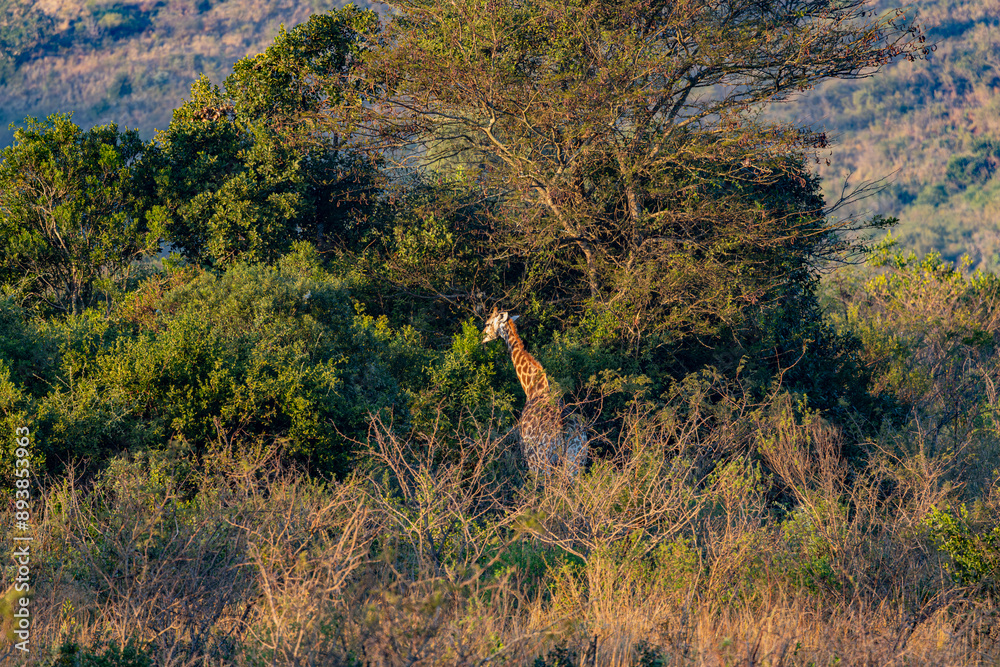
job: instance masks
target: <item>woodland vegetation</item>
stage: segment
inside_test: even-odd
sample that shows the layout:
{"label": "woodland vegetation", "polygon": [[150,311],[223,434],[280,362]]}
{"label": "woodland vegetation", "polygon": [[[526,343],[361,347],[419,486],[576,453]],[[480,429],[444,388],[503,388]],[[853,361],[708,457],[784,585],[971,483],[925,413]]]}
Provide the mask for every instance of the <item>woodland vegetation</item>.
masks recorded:
{"label": "woodland vegetation", "polygon": [[[762,113],[825,81],[863,78],[900,59],[930,54],[923,34],[905,14],[842,1],[734,2],[399,0],[390,19],[352,6],[315,15],[236,64],[220,86],[203,75],[152,141],[113,123],[84,129],[65,113],[24,120],[0,160],[0,422],[4,502],[15,507],[17,427],[29,427],[32,480],[32,653],[24,657],[9,645],[13,533],[1,534],[3,656],[39,665],[723,665],[979,665],[1000,660],[1000,276],[874,238],[893,218],[837,215],[809,165],[828,148],[827,135]],[[589,424],[591,461],[580,477],[540,479],[527,470],[512,431],[524,398],[503,344],[482,345],[481,319],[496,305],[518,312],[521,335],[558,389]],[[950,168],[957,177],[978,178],[994,148],[979,146]]]}
{"label": "woodland vegetation", "polygon": [[[1000,7],[995,0],[916,0],[905,5],[935,51],[930,59],[891,62],[878,77],[852,81],[832,79],[770,111],[779,119],[825,131],[836,146],[811,165],[821,175],[824,195],[832,202],[839,198],[846,179],[852,188],[870,180],[888,178],[887,187],[847,211],[896,217],[901,221],[894,234],[905,246],[923,254],[936,250],[953,263],[968,253],[975,268],[1000,269],[1000,242],[995,225],[995,161],[988,146],[1000,141],[1000,105],[997,55],[1000,51]],[[111,122],[138,129],[143,140],[169,125],[171,111],[187,95],[190,81],[204,73],[215,84],[223,80],[235,62],[248,53],[259,53],[270,43],[282,22],[290,27],[339,4],[325,0],[302,2],[239,0],[126,0],[54,1],[2,0],[0,8],[0,97],[0,146],[13,140],[9,124],[30,115],[43,118],[55,110],[74,110],[74,121],[84,127]],[[952,159],[986,166],[970,172],[950,166]],[[884,11],[896,5],[883,1],[875,6]]]}

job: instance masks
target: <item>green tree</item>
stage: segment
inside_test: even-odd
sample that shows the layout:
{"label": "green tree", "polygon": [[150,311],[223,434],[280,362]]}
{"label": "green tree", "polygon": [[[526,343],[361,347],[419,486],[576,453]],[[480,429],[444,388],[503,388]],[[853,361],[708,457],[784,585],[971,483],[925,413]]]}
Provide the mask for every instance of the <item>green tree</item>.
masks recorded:
{"label": "green tree", "polygon": [[825,217],[815,181],[804,170],[803,155],[826,144],[826,136],[799,127],[764,124],[758,113],[767,105],[828,78],[865,77],[896,57],[922,55],[919,35],[908,30],[897,13],[873,17],[864,1],[801,0],[778,2],[547,0],[526,4],[492,0],[400,0],[389,3],[397,10],[362,73],[369,85],[382,91],[383,104],[364,108],[367,131],[404,155],[456,161],[478,189],[506,205],[493,222],[488,258],[498,263],[521,266],[520,284],[486,296],[524,302],[532,296],[585,308],[616,336],[636,343],[652,334],[717,331],[765,301],[808,292],[804,268],[816,257],[845,249],[837,225]]}
{"label": "green tree", "polygon": [[350,7],[310,18],[309,22],[280,33],[274,44],[262,54],[240,60],[220,90],[203,77],[192,86],[191,98],[175,111],[169,130],[160,134],[156,184],[159,201],[155,215],[164,223],[169,241],[189,260],[204,266],[225,266],[237,261],[271,261],[288,250],[296,239],[308,239],[322,249],[353,247],[362,239],[372,223],[377,162],[373,156],[345,145],[351,130],[343,99],[354,96],[346,79],[360,51],[358,34],[377,27],[377,15]]}
{"label": "green tree", "polygon": [[0,259],[0,278],[5,288],[26,303],[75,313],[111,296],[133,271],[135,259],[158,249],[158,228],[149,226],[141,213],[142,199],[135,165],[145,149],[135,130],[120,132],[114,123],[84,131],[66,115],[54,114],[43,122],[29,117],[15,133],[13,145],[0,151],[0,238],[5,251]]}
{"label": "green tree", "polygon": [[[356,443],[364,440],[370,416],[391,407],[398,419],[405,422],[407,397],[396,378],[418,373],[422,365],[409,362],[409,344],[357,314],[345,284],[321,269],[322,260],[310,245],[302,242],[272,265],[236,263],[220,272],[175,266],[147,278],[106,316],[94,311],[37,324],[19,322],[16,310],[0,310],[0,333],[14,336],[13,344],[0,344],[0,432],[18,418],[30,418],[40,453],[53,471],[70,461],[83,459],[98,465],[121,451],[177,445],[199,455],[221,445],[238,448],[272,443],[319,473],[348,472]],[[50,354],[51,363],[26,357],[17,339],[29,337]],[[44,392],[35,392],[28,373],[44,376]]]}

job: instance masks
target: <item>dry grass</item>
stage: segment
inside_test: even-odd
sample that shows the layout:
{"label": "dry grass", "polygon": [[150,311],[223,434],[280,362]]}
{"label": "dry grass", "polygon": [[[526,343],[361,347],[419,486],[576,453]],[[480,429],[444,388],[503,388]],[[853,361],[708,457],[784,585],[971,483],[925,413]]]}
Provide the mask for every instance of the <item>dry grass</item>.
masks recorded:
{"label": "dry grass", "polygon": [[[712,429],[705,413],[636,411],[627,418],[615,461],[597,461],[580,479],[520,480],[517,459],[502,438],[469,437],[459,452],[444,452],[436,440],[405,440],[377,422],[371,430],[367,471],[342,482],[319,484],[282,465],[270,450],[216,457],[203,470],[182,472],[163,456],[118,463],[92,485],[82,485],[71,476],[48,487],[39,505],[33,566],[37,586],[33,662],[42,662],[61,643],[139,642],[160,665],[230,664],[517,665],[548,658],[548,664],[611,665],[997,665],[1000,633],[989,581],[963,588],[952,582],[922,523],[929,510],[950,499],[944,463],[888,452],[873,455],[865,469],[845,464],[840,455],[844,434],[816,417],[796,417],[790,401],[778,397],[769,406],[742,406],[742,426]],[[996,517],[1000,499],[995,489],[980,502]]]}

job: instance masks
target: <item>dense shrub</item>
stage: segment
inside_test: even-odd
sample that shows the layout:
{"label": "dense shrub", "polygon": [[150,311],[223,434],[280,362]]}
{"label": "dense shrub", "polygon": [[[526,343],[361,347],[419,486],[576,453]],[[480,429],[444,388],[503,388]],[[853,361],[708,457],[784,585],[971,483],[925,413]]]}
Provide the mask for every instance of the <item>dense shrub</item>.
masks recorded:
{"label": "dense shrub", "polygon": [[[984,584],[995,589],[1000,585],[1000,526],[995,517],[975,517],[963,503],[956,512],[934,508],[926,518],[925,524],[934,543],[951,558],[951,563],[947,569],[956,582],[965,585]],[[979,506],[977,514],[983,514],[983,508]]]}
{"label": "dense shrub", "polygon": [[[54,468],[77,457],[98,462],[116,451],[164,446],[170,439],[186,443],[195,453],[232,442],[280,440],[286,452],[309,462],[316,471],[344,473],[348,468],[354,441],[364,436],[369,415],[391,406],[405,423],[407,402],[394,373],[404,377],[407,357],[389,333],[370,319],[356,315],[346,287],[320,270],[317,258],[305,248],[274,266],[239,264],[220,276],[177,268],[149,278],[109,319],[93,311],[39,324],[27,324],[11,310],[5,320],[14,335],[7,341],[4,363],[6,422],[30,414],[29,425],[37,426],[39,449]],[[18,341],[18,327],[25,327],[37,337],[37,349],[29,354]],[[45,368],[44,385],[28,380],[35,366]],[[33,360],[46,348],[51,358]]]}
{"label": "dense shrub", "polygon": [[988,488],[995,478],[996,460],[1000,450],[1000,416],[997,407],[997,378],[1000,345],[1000,282],[995,274],[968,271],[968,265],[954,265],[935,253],[922,257],[894,249],[891,240],[873,254],[868,268],[858,273],[840,275],[835,283],[839,296],[829,313],[840,328],[860,340],[860,360],[872,373],[869,391],[875,398],[894,403],[894,410],[887,414],[896,425],[906,424],[924,435],[928,455],[948,454],[959,458],[962,482],[978,489]]}
{"label": "dense shrub", "polygon": [[134,646],[130,645],[120,648],[114,643],[95,648],[82,647],[71,641],[65,643],[58,647],[58,653],[49,659],[44,659],[38,663],[45,667],[150,667],[154,664],[147,654]]}

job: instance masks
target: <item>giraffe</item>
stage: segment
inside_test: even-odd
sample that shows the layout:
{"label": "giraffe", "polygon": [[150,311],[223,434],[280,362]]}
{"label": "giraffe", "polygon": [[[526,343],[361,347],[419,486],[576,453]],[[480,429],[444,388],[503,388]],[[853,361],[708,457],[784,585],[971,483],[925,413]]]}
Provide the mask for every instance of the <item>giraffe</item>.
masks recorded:
{"label": "giraffe", "polygon": [[506,342],[518,378],[526,395],[526,403],[518,423],[518,428],[522,450],[531,470],[547,473],[563,464],[570,475],[575,476],[586,461],[588,450],[586,432],[579,415],[570,414],[561,400],[553,396],[548,379],[541,365],[531,354],[527,352],[514,324],[519,316],[494,308],[484,328],[483,345],[500,337]]}

